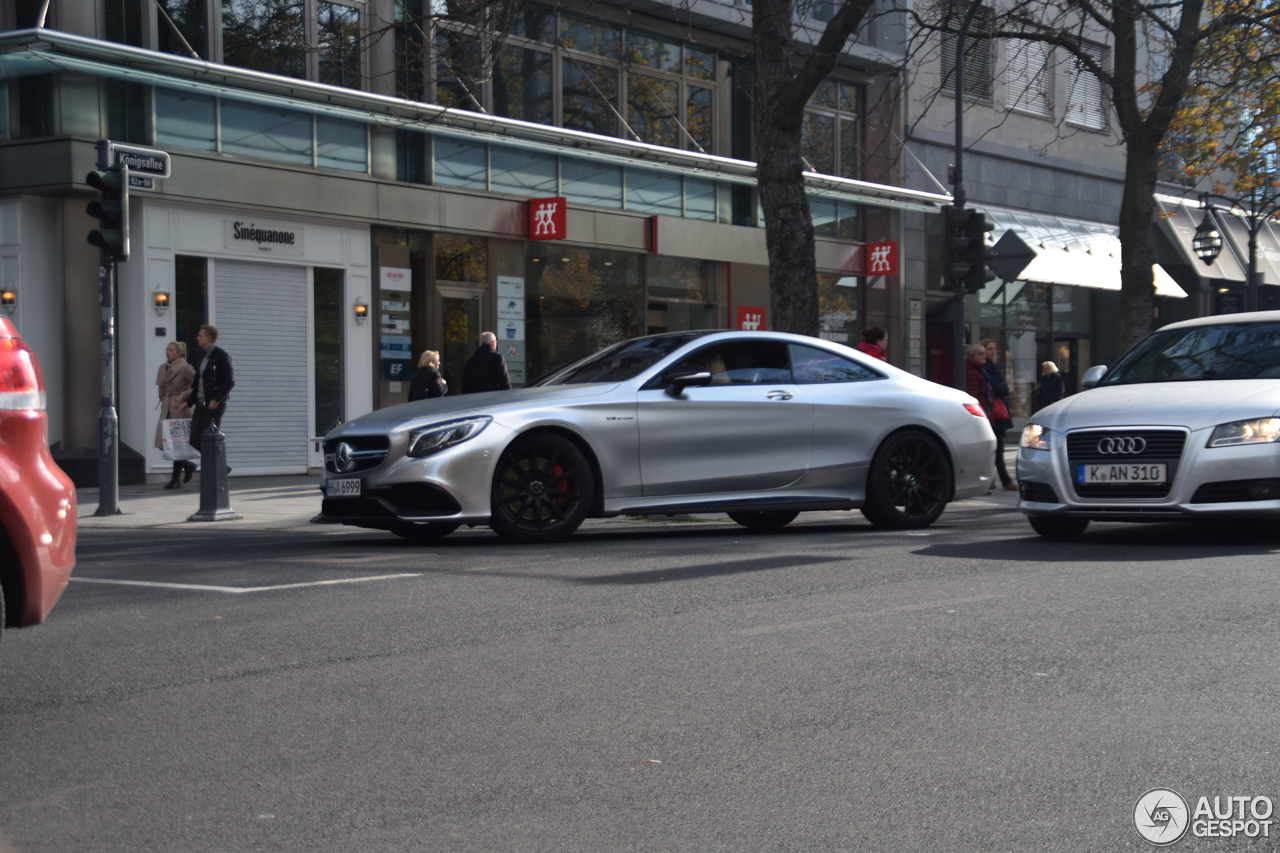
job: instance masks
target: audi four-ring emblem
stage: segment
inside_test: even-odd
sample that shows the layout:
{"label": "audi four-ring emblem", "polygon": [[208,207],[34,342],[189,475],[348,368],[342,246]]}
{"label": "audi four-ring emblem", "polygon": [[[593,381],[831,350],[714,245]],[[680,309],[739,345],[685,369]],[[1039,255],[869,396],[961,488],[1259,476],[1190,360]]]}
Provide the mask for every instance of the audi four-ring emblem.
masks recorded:
{"label": "audi four-ring emblem", "polygon": [[1134,455],[1142,453],[1146,447],[1145,439],[1141,437],[1106,437],[1099,441],[1097,449],[1100,454],[1109,455]]}

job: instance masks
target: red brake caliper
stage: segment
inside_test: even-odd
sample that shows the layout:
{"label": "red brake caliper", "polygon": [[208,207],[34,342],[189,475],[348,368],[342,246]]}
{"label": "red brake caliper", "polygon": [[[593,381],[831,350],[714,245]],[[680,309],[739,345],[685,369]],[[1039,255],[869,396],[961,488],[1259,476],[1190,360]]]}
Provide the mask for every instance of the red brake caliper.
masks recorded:
{"label": "red brake caliper", "polygon": [[[560,491],[568,491],[568,483],[567,479],[554,481],[552,487]],[[559,509],[563,510],[569,501],[569,496],[561,496],[554,499]],[[555,477],[564,473],[564,469],[559,463],[555,463],[552,468],[552,473]]]}

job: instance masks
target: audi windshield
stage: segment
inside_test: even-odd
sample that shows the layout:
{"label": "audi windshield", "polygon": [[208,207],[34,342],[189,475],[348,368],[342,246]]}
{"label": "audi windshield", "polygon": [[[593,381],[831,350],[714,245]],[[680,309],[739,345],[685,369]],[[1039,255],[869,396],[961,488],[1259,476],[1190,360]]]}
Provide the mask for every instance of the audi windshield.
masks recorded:
{"label": "audi windshield", "polygon": [[1099,384],[1104,386],[1149,383],[1223,380],[1272,379],[1280,378],[1280,323],[1241,323],[1193,327],[1154,333],[1128,353],[1110,370]]}

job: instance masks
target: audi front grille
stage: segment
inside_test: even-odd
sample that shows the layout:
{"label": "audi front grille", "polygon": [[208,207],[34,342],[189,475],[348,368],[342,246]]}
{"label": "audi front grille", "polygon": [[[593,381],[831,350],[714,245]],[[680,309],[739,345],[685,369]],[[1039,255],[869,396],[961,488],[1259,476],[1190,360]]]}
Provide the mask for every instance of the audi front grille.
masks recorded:
{"label": "audi front grille", "polygon": [[[1183,430],[1117,429],[1076,431],[1067,434],[1067,451],[1070,478],[1076,495],[1083,499],[1163,500],[1170,494],[1187,439],[1187,432]],[[1099,483],[1087,484],[1075,482],[1078,464],[1149,464],[1164,463],[1167,467],[1166,482],[1161,484],[1119,484]]]}

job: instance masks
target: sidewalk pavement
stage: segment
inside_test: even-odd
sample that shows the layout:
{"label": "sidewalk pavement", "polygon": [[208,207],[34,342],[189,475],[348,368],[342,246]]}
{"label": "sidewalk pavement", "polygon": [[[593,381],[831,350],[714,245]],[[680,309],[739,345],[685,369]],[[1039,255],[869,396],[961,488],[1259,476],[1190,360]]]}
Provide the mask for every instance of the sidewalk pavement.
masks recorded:
{"label": "sidewalk pavement", "polygon": [[[77,490],[79,530],[162,528],[215,529],[230,527],[259,530],[357,530],[335,525],[311,525],[310,520],[320,512],[322,476],[312,475],[247,477],[229,477],[229,499],[231,507],[243,516],[240,520],[209,522],[187,522],[200,506],[199,475],[179,490],[165,490],[162,484],[120,486],[118,503],[121,515],[95,517],[99,501],[98,488]],[[587,519],[583,529],[651,528],[655,524],[680,526],[734,524],[725,514],[708,514],[665,516],[620,516],[609,519]],[[958,502],[952,506],[1000,504],[1016,507],[1017,492],[998,489],[985,497]],[[1014,470],[1016,448],[1005,452],[1010,473]],[[826,513],[806,513],[801,520],[818,520]],[[847,512],[829,513],[832,521],[850,517]]]}

